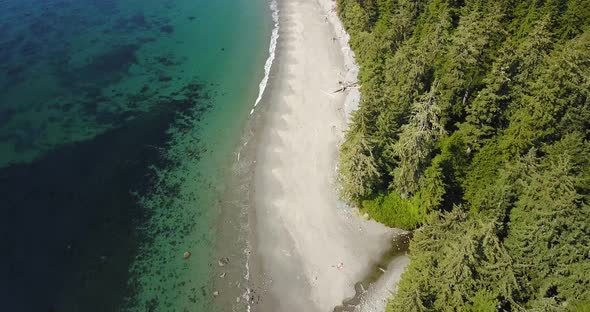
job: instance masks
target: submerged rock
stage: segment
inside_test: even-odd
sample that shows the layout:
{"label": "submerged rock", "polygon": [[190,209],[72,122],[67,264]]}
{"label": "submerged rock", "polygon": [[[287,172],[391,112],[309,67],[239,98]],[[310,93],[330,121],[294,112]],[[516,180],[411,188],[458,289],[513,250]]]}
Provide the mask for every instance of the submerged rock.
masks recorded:
{"label": "submerged rock", "polygon": [[225,258],[221,258],[218,260],[218,264],[221,268],[222,267],[229,263],[229,258],[227,257],[223,257]]}

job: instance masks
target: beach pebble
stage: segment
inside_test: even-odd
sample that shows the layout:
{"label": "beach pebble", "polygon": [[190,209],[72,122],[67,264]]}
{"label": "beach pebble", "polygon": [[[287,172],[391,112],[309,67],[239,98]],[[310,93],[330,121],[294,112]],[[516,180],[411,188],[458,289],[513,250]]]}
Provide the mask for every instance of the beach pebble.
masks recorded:
{"label": "beach pebble", "polygon": [[190,258],[192,254],[188,251],[185,251],[183,254],[183,259],[185,259],[185,260]]}

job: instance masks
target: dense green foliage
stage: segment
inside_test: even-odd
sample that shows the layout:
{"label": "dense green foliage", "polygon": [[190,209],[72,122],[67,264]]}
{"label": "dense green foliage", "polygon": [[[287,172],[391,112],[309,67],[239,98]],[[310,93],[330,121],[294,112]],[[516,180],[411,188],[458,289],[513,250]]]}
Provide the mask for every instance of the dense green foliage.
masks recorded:
{"label": "dense green foliage", "polygon": [[339,168],[343,198],[360,206],[378,221],[394,226],[417,230],[410,247],[411,263],[404,274],[397,293],[389,307],[390,311],[590,311],[590,0],[338,0],[338,12],[351,36],[350,43],[360,66],[361,102],[342,147]]}
{"label": "dense green foliage", "polygon": [[[396,226],[406,228],[414,228],[418,226],[421,221],[423,221],[426,216],[425,212],[421,206],[416,204],[411,201],[403,199],[397,193],[393,192],[386,195],[381,194],[377,197],[370,200],[366,200],[362,202],[362,206],[369,214],[373,218],[378,221],[391,226]],[[395,220],[396,224],[390,224],[391,220]]]}

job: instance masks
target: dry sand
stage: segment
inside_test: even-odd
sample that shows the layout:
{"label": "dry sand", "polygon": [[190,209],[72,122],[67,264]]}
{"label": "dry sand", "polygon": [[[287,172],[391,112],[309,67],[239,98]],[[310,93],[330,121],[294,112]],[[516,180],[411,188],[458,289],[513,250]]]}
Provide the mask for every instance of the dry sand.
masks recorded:
{"label": "dry sand", "polygon": [[[335,181],[338,147],[343,139],[348,112],[353,109],[358,100],[358,91],[333,94],[340,86],[338,81],[349,82],[356,78],[356,69],[351,52],[347,50],[346,38],[334,12],[329,12],[334,3],[330,0],[288,0],[280,2],[280,34],[277,50],[277,56],[267,91],[262,103],[265,108],[262,124],[259,129],[255,154],[253,206],[254,210],[253,278],[258,287],[253,311],[330,311],[345,300],[355,295],[354,284],[364,279],[399,232],[372,221],[366,221],[338,200]],[[366,296],[381,309],[388,290],[395,284],[408,261],[404,256],[395,259],[384,277],[374,285],[374,293]]]}

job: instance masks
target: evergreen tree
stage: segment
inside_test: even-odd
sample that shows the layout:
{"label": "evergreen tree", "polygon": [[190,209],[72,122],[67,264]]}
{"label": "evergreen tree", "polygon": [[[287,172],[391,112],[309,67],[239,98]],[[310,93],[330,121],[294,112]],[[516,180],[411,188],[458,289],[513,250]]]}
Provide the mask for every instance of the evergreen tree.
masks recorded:
{"label": "evergreen tree", "polygon": [[388,311],[590,311],[590,106],[590,0],[498,0],[338,0],[338,12],[351,36],[351,44],[360,66],[361,101],[341,149],[339,172],[343,198],[357,205],[375,219],[388,225],[416,230],[410,249],[410,262]]}
{"label": "evergreen tree", "polygon": [[394,170],[394,187],[403,197],[407,197],[415,192],[418,184],[418,180],[433,149],[437,139],[444,135],[444,130],[439,120],[441,112],[437,104],[437,83],[435,83],[429,93],[423,96],[413,105],[413,114],[408,124],[402,126],[400,136],[398,141],[393,148],[396,155],[399,159],[398,167]]}
{"label": "evergreen tree", "polygon": [[361,198],[369,196],[374,191],[379,179],[379,174],[371,150],[371,145],[367,138],[362,132],[356,131],[351,131],[347,133],[347,141],[341,146],[340,163],[340,181],[342,198],[354,202],[359,202]]}

